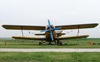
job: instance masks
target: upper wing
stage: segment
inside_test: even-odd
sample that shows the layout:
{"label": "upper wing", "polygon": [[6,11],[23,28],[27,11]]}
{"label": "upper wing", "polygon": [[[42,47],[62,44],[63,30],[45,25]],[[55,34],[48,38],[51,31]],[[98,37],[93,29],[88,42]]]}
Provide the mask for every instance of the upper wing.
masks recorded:
{"label": "upper wing", "polygon": [[93,28],[97,26],[99,24],[95,23],[91,23],[93,24],[83,24],[71,25],[65,25],[59,26],[55,26],[57,29],[57,27],[61,29],[61,30],[70,29],[80,29],[89,28]]}
{"label": "upper wing", "polygon": [[12,38],[17,39],[22,39],[33,40],[45,40],[45,37],[30,37],[26,36],[28,37],[20,36],[12,36]]}
{"label": "upper wing", "polygon": [[85,38],[89,36],[90,35],[82,35],[78,36],[64,36],[56,38],[57,39],[61,40],[70,39],[82,38]]}
{"label": "upper wing", "polygon": [[32,26],[20,25],[2,25],[2,27],[6,29],[19,30],[44,30],[45,28],[45,26]]}

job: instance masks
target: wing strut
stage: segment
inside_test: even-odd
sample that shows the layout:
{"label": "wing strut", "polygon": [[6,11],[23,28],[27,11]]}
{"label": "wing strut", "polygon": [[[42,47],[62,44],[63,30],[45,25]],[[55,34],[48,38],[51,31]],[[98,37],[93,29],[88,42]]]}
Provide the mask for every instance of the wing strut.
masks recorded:
{"label": "wing strut", "polygon": [[78,37],[80,32],[79,30],[80,26],[78,26],[78,30],[77,35]]}
{"label": "wing strut", "polygon": [[23,32],[23,28],[21,27],[22,36],[24,36]]}

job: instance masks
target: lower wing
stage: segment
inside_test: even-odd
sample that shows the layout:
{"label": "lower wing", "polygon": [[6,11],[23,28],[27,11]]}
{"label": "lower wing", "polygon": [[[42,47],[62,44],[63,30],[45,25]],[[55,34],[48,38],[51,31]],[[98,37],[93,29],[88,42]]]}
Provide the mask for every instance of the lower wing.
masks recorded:
{"label": "lower wing", "polygon": [[[34,40],[46,40],[46,38],[44,37],[34,37],[22,36],[12,36],[12,38],[17,39],[21,39]],[[56,40],[60,39],[59,40],[71,39],[84,38],[88,37],[90,35],[81,35],[79,36],[62,36],[55,39]]]}
{"label": "lower wing", "polygon": [[79,36],[62,36],[55,39],[57,39],[61,40],[70,39],[74,39],[81,38],[85,38],[89,36],[90,35],[81,35]]}
{"label": "lower wing", "polygon": [[27,37],[21,36],[12,36],[12,38],[17,39],[22,39],[33,40],[45,40],[45,37],[31,37],[25,36]]}

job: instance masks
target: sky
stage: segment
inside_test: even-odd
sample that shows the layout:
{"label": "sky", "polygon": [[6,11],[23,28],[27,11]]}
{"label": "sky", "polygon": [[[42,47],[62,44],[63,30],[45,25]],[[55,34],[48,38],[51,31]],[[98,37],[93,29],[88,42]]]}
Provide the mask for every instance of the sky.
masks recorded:
{"label": "sky", "polygon": [[[96,23],[100,24],[100,0],[0,0],[0,37],[10,37],[16,35],[21,35],[21,31],[15,30],[16,31],[11,30],[7,30],[3,28],[2,29],[2,25],[6,24],[21,25],[38,25],[42,26],[40,25],[46,26],[47,24],[48,18],[50,21],[54,26],[59,25],[68,25],[77,24],[92,23]],[[100,26],[99,24],[96,28],[88,29],[84,29],[80,30],[80,35],[82,34],[86,34],[91,35],[88,37],[93,38],[100,38]],[[77,34],[77,30],[66,30],[64,31],[68,37],[70,35],[75,35]],[[28,31],[24,31],[24,35],[33,35],[34,33],[41,32],[39,31],[34,31],[30,30]],[[32,33],[29,33],[30,32]]]}

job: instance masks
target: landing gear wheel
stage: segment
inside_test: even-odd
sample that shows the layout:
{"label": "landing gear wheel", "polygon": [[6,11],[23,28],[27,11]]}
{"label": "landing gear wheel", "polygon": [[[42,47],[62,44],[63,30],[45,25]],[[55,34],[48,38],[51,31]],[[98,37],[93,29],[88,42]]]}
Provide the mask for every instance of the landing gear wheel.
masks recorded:
{"label": "landing gear wheel", "polygon": [[52,45],[50,41],[48,45]]}
{"label": "landing gear wheel", "polygon": [[39,45],[42,45],[42,42],[39,42]]}
{"label": "landing gear wheel", "polygon": [[57,41],[57,45],[62,46],[62,42],[58,40]]}
{"label": "landing gear wheel", "polygon": [[59,45],[62,46],[62,42],[59,42]]}

